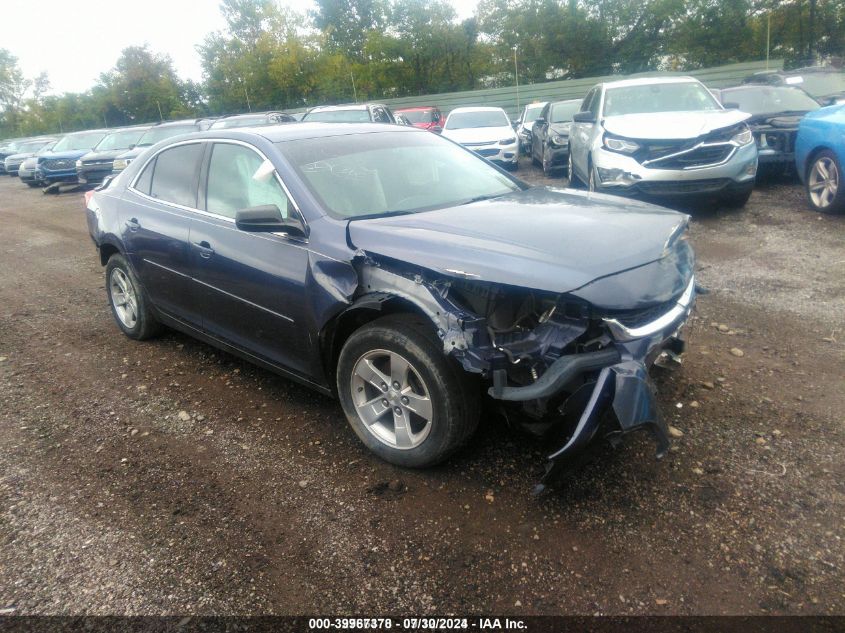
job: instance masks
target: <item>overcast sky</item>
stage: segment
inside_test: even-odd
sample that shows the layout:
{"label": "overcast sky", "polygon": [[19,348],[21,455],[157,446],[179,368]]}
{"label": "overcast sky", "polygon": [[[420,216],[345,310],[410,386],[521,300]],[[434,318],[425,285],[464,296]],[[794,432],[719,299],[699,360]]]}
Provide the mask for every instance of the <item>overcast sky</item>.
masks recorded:
{"label": "overcast sky", "polygon": [[[18,58],[21,69],[31,79],[44,70],[48,73],[53,93],[84,91],[92,87],[100,74],[112,68],[122,49],[128,46],[147,43],[154,52],[170,54],[179,76],[200,81],[202,76],[199,56],[195,48],[209,32],[222,29],[223,22],[219,9],[219,0],[137,0],[132,2],[110,0],[0,0],[0,45]],[[461,19],[471,15],[478,0],[451,0]],[[314,8],[313,0],[279,0],[283,4],[301,12]]]}

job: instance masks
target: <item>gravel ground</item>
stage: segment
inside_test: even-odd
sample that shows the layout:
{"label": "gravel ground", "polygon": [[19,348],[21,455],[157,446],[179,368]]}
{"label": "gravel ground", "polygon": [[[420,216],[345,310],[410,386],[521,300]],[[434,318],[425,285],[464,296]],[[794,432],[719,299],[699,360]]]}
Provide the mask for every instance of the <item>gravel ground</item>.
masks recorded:
{"label": "gravel ground", "polygon": [[[18,614],[300,614],[304,613],[721,614],[845,614],[843,562],[845,358],[845,218],[810,214],[797,183],[762,183],[744,210],[697,209],[691,235],[699,256],[699,280],[713,292],[701,298],[691,326],[691,347],[680,370],[657,375],[662,406],[679,436],[666,460],[656,461],[648,438],[635,436],[615,450],[602,446],[558,488],[537,499],[528,494],[543,464],[544,447],[507,429],[495,418],[485,419],[472,444],[441,467],[421,472],[405,471],[377,461],[357,442],[335,402],[177,333],[139,344],[120,335],[107,309],[102,272],[85,226],[81,193],[45,196],[6,177],[0,179],[0,573],[0,610]],[[518,175],[530,181],[562,187],[565,178],[546,179],[525,164]]]}

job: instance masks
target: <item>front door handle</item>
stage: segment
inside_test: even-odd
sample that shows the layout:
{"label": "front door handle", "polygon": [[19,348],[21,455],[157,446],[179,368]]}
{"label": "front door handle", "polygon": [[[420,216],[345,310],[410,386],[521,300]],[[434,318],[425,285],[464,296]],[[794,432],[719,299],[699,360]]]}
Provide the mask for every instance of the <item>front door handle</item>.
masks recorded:
{"label": "front door handle", "polygon": [[214,250],[211,246],[209,242],[205,241],[197,242],[194,243],[200,253],[200,256],[206,259],[211,258],[214,253]]}
{"label": "front door handle", "polygon": [[126,226],[128,227],[130,231],[135,232],[140,229],[140,224],[137,218],[131,218],[125,222]]}

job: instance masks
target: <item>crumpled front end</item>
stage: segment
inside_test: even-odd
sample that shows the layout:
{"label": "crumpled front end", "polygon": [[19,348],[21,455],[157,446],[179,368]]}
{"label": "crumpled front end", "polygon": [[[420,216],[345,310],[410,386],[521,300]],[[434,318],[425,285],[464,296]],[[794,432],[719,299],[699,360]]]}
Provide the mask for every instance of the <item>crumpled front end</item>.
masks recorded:
{"label": "crumpled front end", "polygon": [[555,407],[545,412],[552,419],[557,418],[557,427],[552,423],[546,434],[560,438],[560,445],[550,453],[544,483],[552,480],[565,461],[600,435],[614,442],[627,433],[637,430],[647,430],[657,443],[657,457],[664,457],[669,447],[667,427],[661,415],[649,369],[662,356],[678,360],[684,349],[682,330],[694,307],[696,291],[694,276],[690,278],[686,287],[681,295],[654,312],[650,320],[635,323],[630,319],[604,317],[601,322],[607,327],[610,339],[601,349],[560,356],[535,383],[520,387],[507,386],[505,371],[500,369],[489,390],[490,396],[501,401],[536,408],[539,401]]}

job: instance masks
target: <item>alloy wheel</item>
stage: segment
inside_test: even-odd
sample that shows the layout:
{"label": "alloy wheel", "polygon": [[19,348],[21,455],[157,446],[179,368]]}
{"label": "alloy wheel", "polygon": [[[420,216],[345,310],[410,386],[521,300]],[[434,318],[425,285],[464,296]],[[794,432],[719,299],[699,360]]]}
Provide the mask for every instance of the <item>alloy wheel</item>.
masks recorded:
{"label": "alloy wheel", "polygon": [[424,442],[432,429],[433,405],[429,390],[419,373],[406,358],[392,351],[377,349],[362,355],[355,364],[350,379],[351,394],[357,414],[367,430],[383,444],[401,450],[413,449]]}
{"label": "alloy wheel", "polygon": [[124,271],[119,268],[114,268],[111,274],[109,284],[109,292],[111,300],[118,318],[125,327],[130,330],[134,328],[138,321],[138,298],[134,287],[131,281]]}
{"label": "alloy wheel", "polygon": [[825,156],[820,158],[814,163],[809,175],[808,182],[808,189],[810,197],[814,205],[820,209],[825,209],[831,205],[836,197],[840,184],[840,177],[835,162],[830,158]]}

